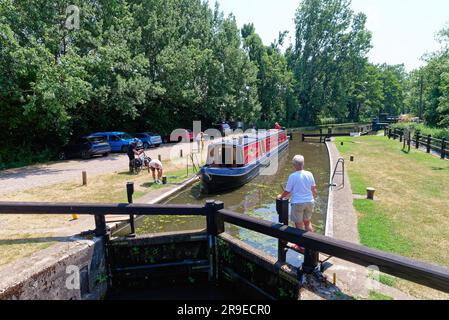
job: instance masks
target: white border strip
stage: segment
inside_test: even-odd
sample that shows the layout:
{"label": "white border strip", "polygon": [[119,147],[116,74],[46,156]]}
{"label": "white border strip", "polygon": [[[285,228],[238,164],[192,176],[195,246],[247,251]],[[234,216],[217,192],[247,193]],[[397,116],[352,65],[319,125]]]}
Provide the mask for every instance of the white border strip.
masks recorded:
{"label": "white border strip", "polygon": [[333,167],[333,163],[334,165],[333,159],[328,142],[326,141],[325,143],[329,158],[330,173],[329,182],[329,191],[328,200],[325,229],[325,236],[329,237],[333,237],[334,235],[334,221],[333,217],[334,213],[333,206],[333,190],[332,181],[333,171],[332,173]]}

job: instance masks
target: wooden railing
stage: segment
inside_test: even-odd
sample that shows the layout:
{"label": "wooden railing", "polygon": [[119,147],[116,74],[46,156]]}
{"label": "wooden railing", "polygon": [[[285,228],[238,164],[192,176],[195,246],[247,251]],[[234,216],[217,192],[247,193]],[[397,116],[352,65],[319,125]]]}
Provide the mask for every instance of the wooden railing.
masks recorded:
{"label": "wooden railing", "polygon": [[352,131],[351,132],[339,133],[335,133],[331,127],[330,126],[327,130],[327,134],[322,128],[319,129],[319,133],[310,134],[304,133],[302,135],[302,139],[303,143],[307,138],[319,138],[319,142],[323,144],[327,140],[333,137],[342,137],[351,136],[352,133],[359,133],[362,135],[366,135],[373,131],[373,125],[371,124],[367,124],[365,125],[361,125],[357,127]]}
{"label": "wooden railing", "polygon": [[306,248],[305,258],[301,271],[307,273],[311,273],[317,271],[319,252],[364,266],[377,266],[381,272],[449,293],[449,269],[437,266],[343,241],[304,231],[288,226],[288,213],[289,205],[288,200],[277,200],[277,207],[280,223],[275,223],[254,218],[231,211],[225,210],[223,202],[208,201],[204,206],[192,205],[154,205],[132,204],[96,204],[0,202],[0,214],[69,214],[90,215],[94,216],[96,225],[95,234],[100,237],[109,236],[110,234],[105,222],[105,215],[139,215],[143,216],[166,215],[187,215],[202,216],[206,217],[209,248],[210,274],[212,278],[218,274],[216,237],[226,231],[225,223],[245,228],[278,239],[279,243],[278,258],[280,263],[285,263],[285,244],[290,242]]}
{"label": "wooden railing", "polygon": [[433,137],[430,135],[422,135],[418,130],[413,134],[409,131],[404,129],[392,128],[385,128],[385,136],[388,136],[389,139],[399,140],[403,144],[403,148],[407,147],[410,152],[412,144],[416,149],[425,148],[426,152],[430,154],[432,150],[433,151],[439,154],[442,160],[449,156],[449,145],[448,140],[444,138],[440,139]]}

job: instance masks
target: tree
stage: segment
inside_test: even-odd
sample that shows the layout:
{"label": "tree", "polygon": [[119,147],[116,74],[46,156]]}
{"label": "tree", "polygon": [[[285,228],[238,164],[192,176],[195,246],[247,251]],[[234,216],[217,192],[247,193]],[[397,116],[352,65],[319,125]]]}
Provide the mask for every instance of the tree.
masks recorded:
{"label": "tree", "polygon": [[371,47],[371,34],[365,28],[366,16],[362,14],[355,15],[350,8],[350,0],[303,0],[296,14],[296,42],[293,50],[294,62],[294,72],[298,87],[297,91],[298,99],[302,107],[301,114],[306,123],[312,124],[317,123],[320,115],[326,115],[335,116],[342,119],[349,115],[347,107],[349,100],[349,93],[357,76],[354,71],[363,70],[367,53]]}
{"label": "tree", "polygon": [[261,109],[260,120],[271,123],[278,121],[287,121],[287,104],[289,95],[293,94],[292,88],[293,78],[293,73],[289,70],[286,57],[280,51],[279,46],[283,41],[284,33],[280,33],[280,39],[268,46],[263,45],[261,38],[257,35],[253,24],[248,24],[243,26],[242,33],[244,44],[244,48],[250,59],[257,65],[258,69],[257,80],[258,78],[258,94],[261,105]]}

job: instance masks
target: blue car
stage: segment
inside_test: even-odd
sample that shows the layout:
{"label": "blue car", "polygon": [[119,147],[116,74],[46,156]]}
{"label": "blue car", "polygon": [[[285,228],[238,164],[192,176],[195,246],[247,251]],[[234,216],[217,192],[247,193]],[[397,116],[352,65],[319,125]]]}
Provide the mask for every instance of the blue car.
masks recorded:
{"label": "blue car", "polygon": [[79,157],[83,159],[88,159],[94,156],[101,155],[105,157],[108,156],[111,151],[111,147],[109,145],[102,137],[96,136],[85,136],[77,139],[64,146],[59,150],[58,155],[59,160],[66,160],[66,159]]}
{"label": "blue car", "polygon": [[92,136],[99,136],[104,137],[104,138],[109,144],[111,148],[112,152],[118,152],[127,153],[129,146],[134,140],[134,138],[130,135],[124,132],[100,132],[96,133],[90,135]]}
{"label": "blue car", "polygon": [[160,135],[154,134],[150,132],[143,132],[145,133],[140,133],[136,134],[136,137],[140,139],[142,142],[145,149],[149,149],[151,147],[159,147],[162,143],[162,139]]}

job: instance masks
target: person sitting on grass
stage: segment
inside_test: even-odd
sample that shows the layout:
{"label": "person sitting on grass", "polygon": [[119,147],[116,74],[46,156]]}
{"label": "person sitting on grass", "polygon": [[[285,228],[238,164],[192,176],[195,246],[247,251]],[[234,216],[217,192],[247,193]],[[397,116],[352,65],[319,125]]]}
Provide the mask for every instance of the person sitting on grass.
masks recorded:
{"label": "person sitting on grass", "polygon": [[[161,177],[162,179],[163,173],[163,166],[160,160],[150,160],[149,165],[149,167],[152,173],[153,179],[156,184],[162,184]],[[158,174],[156,178],[156,170]]]}
{"label": "person sitting on grass", "polygon": [[[295,223],[296,228],[312,232],[314,231],[311,220],[315,207],[315,200],[318,196],[317,187],[312,173],[304,170],[304,156],[298,155],[294,157],[293,162],[296,172],[289,176],[287,185],[283,194],[279,195],[277,199],[286,199],[291,196],[291,219],[293,223]],[[304,252],[304,248],[297,245],[289,243],[287,247],[300,252]]]}

